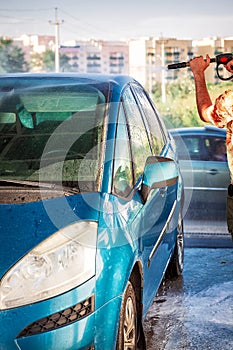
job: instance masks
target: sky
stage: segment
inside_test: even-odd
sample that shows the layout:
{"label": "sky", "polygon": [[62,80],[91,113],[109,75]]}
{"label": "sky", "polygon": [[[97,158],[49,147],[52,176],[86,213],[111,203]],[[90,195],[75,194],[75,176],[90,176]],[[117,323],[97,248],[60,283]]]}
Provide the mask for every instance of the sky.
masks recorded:
{"label": "sky", "polygon": [[207,37],[233,37],[233,21],[232,0],[223,0],[219,1],[213,0],[130,0],[11,0],[4,1],[0,0],[0,36],[19,37],[23,34],[30,34],[51,35],[55,35],[55,8],[57,8],[57,16],[59,23],[60,43],[62,44],[70,40],[83,40],[87,39],[108,40],[114,40],[133,39],[141,37],[169,37],[181,39],[190,39],[195,40]]}

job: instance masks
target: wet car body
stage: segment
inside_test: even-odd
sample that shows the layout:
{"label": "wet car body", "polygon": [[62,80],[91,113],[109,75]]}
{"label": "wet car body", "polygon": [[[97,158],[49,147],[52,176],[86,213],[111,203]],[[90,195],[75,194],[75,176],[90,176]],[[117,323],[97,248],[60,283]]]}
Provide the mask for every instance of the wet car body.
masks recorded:
{"label": "wet car body", "polygon": [[[123,349],[126,340],[136,348],[141,325],[168,266],[171,275],[181,274],[183,263],[182,194],[183,185],[174,145],[146,92],[134,79],[123,76],[67,75],[22,75],[1,76],[0,87],[1,151],[0,175],[1,193],[0,216],[1,247],[0,254],[0,348],[9,350],[22,349]],[[127,340],[121,331],[129,308],[132,314],[133,326]]]}
{"label": "wet car body", "polygon": [[203,127],[191,127],[171,129],[170,132],[176,143],[181,171],[184,179],[185,195],[189,201],[189,209],[203,209],[203,215],[206,216],[206,210],[215,211],[217,215],[220,211],[225,218],[227,188],[230,182],[230,177],[226,154],[224,154],[223,162],[216,158],[215,150],[217,143],[221,143],[225,146],[226,134],[226,130],[211,126],[207,126]]}

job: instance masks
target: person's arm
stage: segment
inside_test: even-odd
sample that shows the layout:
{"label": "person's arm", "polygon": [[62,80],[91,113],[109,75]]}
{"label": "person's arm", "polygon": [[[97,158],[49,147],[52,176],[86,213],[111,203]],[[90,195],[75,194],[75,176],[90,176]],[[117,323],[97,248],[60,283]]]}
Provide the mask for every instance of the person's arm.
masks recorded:
{"label": "person's arm", "polygon": [[193,73],[194,77],[195,86],[196,94],[196,100],[198,112],[201,119],[206,122],[210,122],[206,112],[209,107],[212,106],[212,102],[206,85],[204,70],[208,67],[210,63],[210,59],[208,55],[207,55],[205,61],[202,56],[198,57],[195,58],[190,61],[190,67]]}

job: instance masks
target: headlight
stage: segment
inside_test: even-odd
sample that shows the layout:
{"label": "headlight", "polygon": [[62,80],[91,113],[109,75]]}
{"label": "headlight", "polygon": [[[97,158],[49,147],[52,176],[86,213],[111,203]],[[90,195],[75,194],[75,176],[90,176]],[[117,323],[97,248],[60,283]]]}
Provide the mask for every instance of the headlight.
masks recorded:
{"label": "headlight", "polygon": [[89,221],[87,222],[79,222],[71,225],[60,230],[37,246],[13,266],[3,277],[0,284],[0,310],[8,309],[47,299],[63,293],[83,283],[95,275],[95,263],[97,230],[97,223]]}

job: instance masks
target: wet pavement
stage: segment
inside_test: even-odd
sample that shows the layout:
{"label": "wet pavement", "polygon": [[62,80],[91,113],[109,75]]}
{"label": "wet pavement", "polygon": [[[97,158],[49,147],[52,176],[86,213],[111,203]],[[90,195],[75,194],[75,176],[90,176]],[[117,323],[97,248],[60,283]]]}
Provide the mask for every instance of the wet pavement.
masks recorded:
{"label": "wet pavement", "polygon": [[[233,257],[232,242],[224,224],[213,223],[212,231],[208,232],[201,223],[201,229],[191,230],[192,225],[197,228],[197,224],[189,222],[186,226],[185,243],[185,261],[183,275],[177,279],[169,281],[165,280],[161,286],[157,295],[148,313],[144,323],[144,328],[147,345],[147,350],[233,350]],[[201,247],[205,240],[205,247]]]}

